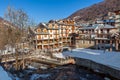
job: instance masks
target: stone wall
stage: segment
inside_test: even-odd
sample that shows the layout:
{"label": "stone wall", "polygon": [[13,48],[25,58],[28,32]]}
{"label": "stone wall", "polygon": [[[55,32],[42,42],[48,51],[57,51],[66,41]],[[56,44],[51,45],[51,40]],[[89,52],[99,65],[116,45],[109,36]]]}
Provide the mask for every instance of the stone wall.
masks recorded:
{"label": "stone wall", "polygon": [[79,58],[74,58],[76,63],[76,65],[81,65],[79,66],[87,67],[95,71],[97,71],[101,73],[109,75],[115,78],[120,79],[120,70],[114,69],[108,66],[98,63],[95,62],[91,60]]}

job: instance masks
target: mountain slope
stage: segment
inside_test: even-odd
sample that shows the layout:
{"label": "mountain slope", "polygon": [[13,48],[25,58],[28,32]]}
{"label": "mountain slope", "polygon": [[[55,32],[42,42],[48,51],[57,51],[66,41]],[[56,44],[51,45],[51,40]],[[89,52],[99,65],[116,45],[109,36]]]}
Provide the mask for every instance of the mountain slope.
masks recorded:
{"label": "mountain slope", "polygon": [[89,7],[82,9],[79,10],[74,13],[67,18],[73,19],[74,18],[78,21],[85,21],[94,20],[99,17],[106,17],[108,12],[118,10],[120,10],[120,0],[104,0],[104,1],[97,4],[95,4]]}

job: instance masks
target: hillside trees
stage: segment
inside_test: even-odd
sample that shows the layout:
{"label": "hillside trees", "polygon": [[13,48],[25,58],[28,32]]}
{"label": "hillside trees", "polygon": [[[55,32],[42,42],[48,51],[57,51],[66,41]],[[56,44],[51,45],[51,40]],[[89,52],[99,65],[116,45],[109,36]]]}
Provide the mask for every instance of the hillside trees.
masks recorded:
{"label": "hillside trees", "polygon": [[68,17],[68,18],[72,19],[77,16],[78,16],[80,17],[76,19],[76,22],[81,22],[82,21],[89,22],[91,19],[91,21],[95,21],[97,17],[98,18],[102,18],[100,17],[104,18],[108,18],[107,17],[108,12],[111,12],[116,10],[120,10],[120,0],[104,0],[104,1],[93,5],[89,7],[84,8],[77,11]]}

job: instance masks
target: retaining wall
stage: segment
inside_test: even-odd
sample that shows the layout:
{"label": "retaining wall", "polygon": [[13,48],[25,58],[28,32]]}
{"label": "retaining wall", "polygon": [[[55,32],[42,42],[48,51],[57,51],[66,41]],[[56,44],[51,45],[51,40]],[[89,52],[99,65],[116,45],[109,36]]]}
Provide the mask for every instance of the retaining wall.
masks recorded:
{"label": "retaining wall", "polygon": [[115,69],[106,65],[105,65],[98,63],[95,62],[91,60],[80,58],[74,58],[76,63],[76,65],[77,65],[90,68],[91,69],[97,71],[101,72],[99,73],[107,74],[115,78],[120,79],[120,70]]}

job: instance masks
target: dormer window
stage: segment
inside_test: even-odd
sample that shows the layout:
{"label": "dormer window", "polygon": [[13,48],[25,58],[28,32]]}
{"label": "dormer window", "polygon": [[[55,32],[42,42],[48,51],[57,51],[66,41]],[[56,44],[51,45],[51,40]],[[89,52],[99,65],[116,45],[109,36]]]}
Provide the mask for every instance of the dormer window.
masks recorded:
{"label": "dormer window", "polygon": [[37,32],[41,32],[41,29],[37,29]]}
{"label": "dormer window", "polygon": [[47,30],[48,29],[43,29],[43,33],[44,31],[46,34]]}

